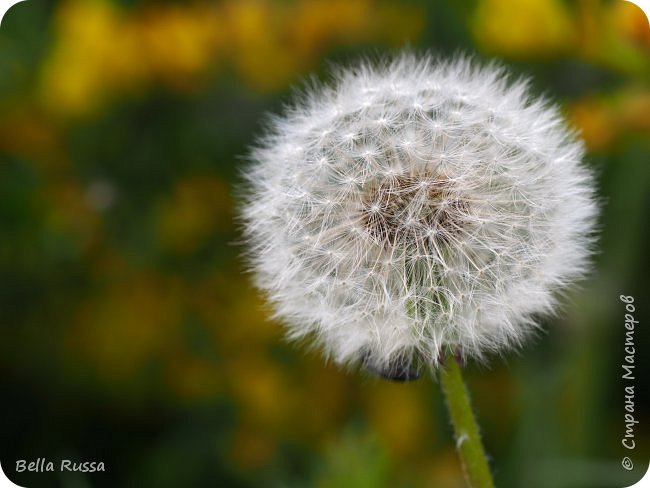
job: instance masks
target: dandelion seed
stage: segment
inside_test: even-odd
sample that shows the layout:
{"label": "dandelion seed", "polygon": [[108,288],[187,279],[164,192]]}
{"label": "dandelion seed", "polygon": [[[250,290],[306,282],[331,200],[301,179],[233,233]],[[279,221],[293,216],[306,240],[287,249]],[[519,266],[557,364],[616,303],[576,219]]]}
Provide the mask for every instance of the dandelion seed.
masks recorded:
{"label": "dandelion seed", "polygon": [[275,121],[252,154],[253,163],[244,170],[249,184],[242,215],[249,246],[250,263],[258,286],[266,292],[278,318],[287,324],[291,338],[312,337],[335,362],[351,364],[360,361],[374,369],[409,378],[415,365],[437,366],[446,351],[457,351],[464,357],[480,358],[518,346],[536,326],[538,316],[554,312],[558,293],[586,272],[597,212],[591,172],[582,164],[583,147],[562,120],[556,106],[529,97],[524,80],[512,80],[504,69],[495,65],[481,66],[467,59],[436,61],[407,54],[380,65],[365,64],[338,72],[332,84],[311,90]]}

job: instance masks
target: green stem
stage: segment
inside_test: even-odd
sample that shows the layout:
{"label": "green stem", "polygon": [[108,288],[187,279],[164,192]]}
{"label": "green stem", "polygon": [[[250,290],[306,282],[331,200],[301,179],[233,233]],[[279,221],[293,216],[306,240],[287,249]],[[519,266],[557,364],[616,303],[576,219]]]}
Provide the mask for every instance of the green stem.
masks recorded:
{"label": "green stem", "polygon": [[478,426],[472,410],[468,393],[464,383],[459,365],[455,358],[450,355],[447,359],[445,367],[440,370],[440,381],[454,428],[457,449],[459,453],[467,483],[470,488],[495,488],[488,465],[484,449],[480,438]]}

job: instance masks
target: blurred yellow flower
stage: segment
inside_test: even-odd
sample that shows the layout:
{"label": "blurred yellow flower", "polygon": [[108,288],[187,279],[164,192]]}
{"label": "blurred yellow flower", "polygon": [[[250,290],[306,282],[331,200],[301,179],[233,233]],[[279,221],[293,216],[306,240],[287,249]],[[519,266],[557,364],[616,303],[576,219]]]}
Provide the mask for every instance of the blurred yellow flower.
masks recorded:
{"label": "blurred yellow flower", "polygon": [[393,453],[402,459],[408,459],[412,461],[418,458],[418,453],[425,453],[424,444],[432,442],[434,431],[430,420],[432,416],[431,407],[422,394],[422,390],[415,384],[405,384],[382,381],[369,387],[363,400],[367,414],[374,428],[379,434]]}
{"label": "blurred yellow flower", "polygon": [[162,204],[158,213],[158,232],[159,242],[166,248],[180,254],[189,254],[200,248],[209,238],[213,232],[227,230],[232,223],[231,206],[228,187],[220,178],[210,175],[198,175],[189,177],[178,182],[169,199]]}
{"label": "blurred yellow flower", "polygon": [[570,109],[570,116],[573,123],[579,130],[582,138],[590,151],[598,151],[608,146],[614,139],[618,131],[619,120],[615,113],[612,113],[602,101],[594,99],[587,99],[573,103]]}
{"label": "blurred yellow flower", "polygon": [[162,356],[173,345],[178,344],[178,330],[180,322],[182,304],[179,285],[152,271],[129,269],[121,271],[114,269],[116,263],[112,260],[111,271],[103,276],[106,289],[89,299],[78,308],[76,321],[68,331],[68,349],[72,356],[91,366],[106,380],[117,384],[137,380],[138,374],[146,370],[146,366]]}
{"label": "blurred yellow flower", "polygon": [[53,123],[41,114],[29,108],[23,107],[19,109],[5,111],[0,119],[0,152],[7,154],[19,154],[30,159],[42,169],[49,170],[60,168],[66,164],[67,158],[62,144],[60,131]]}
{"label": "blurred yellow flower", "polygon": [[646,140],[650,140],[650,91],[639,91],[637,92],[630,90],[629,95],[621,106],[621,116],[625,125],[625,129],[629,129],[633,133],[644,133]]}
{"label": "blurred yellow flower", "polygon": [[[623,73],[635,75],[650,72],[650,57],[647,52],[647,45],[643,47],[643,41],[638,32],[638,17],[634,6],[623,1],[606,2],[594,0],[581,0],[575,4],[575,22],[578,39],[573,53],[591,63],[597,65]],[[649,30],[646,23],[645,29]]]}
{"label": "blurred yellow flower", "polygon": [[515,58],[544,57],[552,56],[571,50],[576,41],[576,31],[570,13],[560,0],[479,0],[471,24],[473,34],[479,44],[487,51]]}
{"label": "blurred yellow flower", "polygon": [[310,65],[331,44],[374,40],[396,44],[415,40],[424,28],[422,9],[412,5],[399,7],[370,0],[298,0],[282,3],[265,0],[231,0],[216,4],[203,2],[186,5],[159,5],[127,9],[105,0],[68,0],[58,5],[54,28],[55,36],[53,47],[42,69],[38,97],[45,107],[57,114],[80,115],[91,113],[112,97],[158,81],[178,90],[193,89],[199,81],[216,72],[217,59],[225,58],[234,66],[236,74],[252,88],[262,91],[276,90],[286,86]]}
{"label": "blurred yellow flower", "polygon": [[303,63],[309,62],[329,44],[344,44],[375,40],[397,46],[416,41],[424,29],[424,13],[421,7],[411,4],[395,4],[370,0],[305,0],[297,3],[288,26],[287,34],[290,46]]}
{"label": "blurred yellow flower", "polygon": [[600,13],[599,30],[594,41],[595,46],[588,53],[590,58],[598,63],[621,72],[636,74],[650,75],[650,29],[643,13],[635,6],[627,2],[621,1],[603,5],[598,11]]}
{"label": "blurred yellow flower", "polygon": [[314,352],[307,357],[301,357],[300,373],[296,379],[294,376],[293,383],[301,385],[297,408],[300,413],[295,420],[302,438],[313,445],[330,436],[332,432],[338,432],[346,419],[347,409],[351,400],[351,383],[352,379],[347,372],[331,364],[324,365],[321,357]]}
{"label": "blurred yellow flower", "polygon": [[363,39],[367,37],[372,28],[370,20],[373,16],[373,2],[369,0],[315,0],[298,2],[292,21],[289,27],[289,34],[291,38],[291,43],[295,48],[296,52],[304,59],[309,59],[313,56],[313,52],[334,41],[347,42]]}
{"label": "blurred yellow flower", "polygon": [[61,4],[57,11],[54,28],[55,32],[54,48],[43,65],[39,95],[45,107],[57,113],[85,114],[93,110],[112,90],[131,86],[144,76],[142,57],[133,25],[126,20],[122,12],[113,4],[103,0],[69,0]]}
{"label": "blurred yellow flower", "polygon": [[202,5],[191,8],[172,5],[162,8],[148,9],[133,21],[141,43],[142,60],[147,66],[152,77],[159,77],[165,82],[177,88],[191,86],[196,76],[206,72],[215,58],[216,46],[219,44],[223,28],[219,22],[219,17],[215,8]]}
{"label": "blurred yellow flower", "polygon": [[570,115],[574,125],[578,127],[590,151],[602,151],[607,149],[621,137],[638,135],[647,140],[650,136],[650,92],[643,90],[626,89],[620,92],[606,95],[597,95],[586,97],[571,104],[570,109]]}
{"label": "blurred yellow flower", "polygon": [[648,54],[650,54],[650,27],[647,18],[642,10],[635,4],[625,1],[618,1],[611,4],[609,13],[615,27],[621,34],[625,38],[636,44]]}
{"label": "blurred yellow flower", "polygon": [[233,398],[241,410],[241,415],[249,421],[271,431],[282,430],[290,425],[296,412],[296,390],[288,381],[287,376],[275,362],[270,358],[268,353],[247,354],[240,350],[236,356],[229,358],[225,366],[226,380]]}
{"label": "blurred yellow flower", "polygon": [[289,48],[282,39],[282,33],[289,19],[282,9],[263,0],[241,0],[225,2],[223,10],[225,18],[228,43],[227,49],[238,75],[250,86],[261,91],[275,90],[287,84],[296,74],[295,60]]}
{"label": "blurred yellow flower", "polygon": [[172,393],[173,398],[186,402],[192,403],[213,398],[221,390],[222,380],[222,369],[218,363],[190,354],[169,353],[166,363],[166,378],[167,384]]}
{"label": "blurred yellow flower", "polygon": [[434,458],[424,463],[421,469],[424,478],[423,482],[423,486],[439,488],[462,488],[465,484],[462,467],[458,458],[457,452],[453,449],[446,449],[436,453]]}

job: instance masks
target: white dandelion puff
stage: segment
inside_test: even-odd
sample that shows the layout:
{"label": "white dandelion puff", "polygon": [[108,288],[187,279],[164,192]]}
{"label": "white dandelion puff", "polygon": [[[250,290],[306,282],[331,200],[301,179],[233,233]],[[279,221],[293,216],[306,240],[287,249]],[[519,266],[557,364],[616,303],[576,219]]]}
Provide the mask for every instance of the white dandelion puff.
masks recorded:
{"label": "white dandelion puff", "polygon": [[542,315],[554,312],[558,293],[586,272],[597,211],[592,173],[582,164],[584,148],[548,101],[530,98],[525,80],[512,80],[502,66],[480,66],[467,58],[442,62],[405,53],[391,61],[338,70],[332,84],[313,86],[272,123],[269,131],[252,152],[252,163],[244,170],[248,186],[242,217],[249,247],[249,259],[258,286],[267,294],[277,317],[287,324],[290,338],[313,338],[330,358],[342,364],[363,360],[377,370],[420,364],[435,366],[446,350],[477,358],[520,345]]}

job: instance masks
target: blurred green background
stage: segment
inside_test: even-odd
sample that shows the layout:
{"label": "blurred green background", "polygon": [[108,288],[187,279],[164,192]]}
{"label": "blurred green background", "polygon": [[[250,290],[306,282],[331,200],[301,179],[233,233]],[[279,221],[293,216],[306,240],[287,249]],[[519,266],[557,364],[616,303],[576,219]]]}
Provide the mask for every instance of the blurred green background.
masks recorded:
{"label": "blurred green background", "polygon": [[[533,90],[556,99],[588,145],[588,163],[597,171],[603,206],[600,248],[593,275],[567,297],[563,311],[522,351],[484,366],[469,364],[467,374],[498,487],[555,488],[620,487],[640,478],[650,458],[650,339],[648,320],[650,257],[650,27],[640,9],[625,1],[498,0],[424,1],[340,0],[111,1],[105,0],[27,1],[12,8],[0,26],[0,423],[0,458],[5,473],[21,486],[96,487],[412,487],[459,488],[464,485],[439,387],[428,379],[398,385],[325,364],[317,352],[285,343],[280,325],[267,320],[263,301],[244,274],[232,191],[249,144],[259,132],[266,113],[279,110],[294,85],[313,72],[325,77],[329,61],[345,62],[366,54],[393,52],[403,46],[450,55],[459,50],[502,59],[516,72],[531,75]],[[622,371],[625,312],[619,294],[635,295],[639,325],[636,331],[636,450],[627,452],[620,443],[625,430]],[[15,473],[16,459],[59,461],[104,461],[106,473]],[[630,474],[620,466],[626,454],[636,463]]]}

